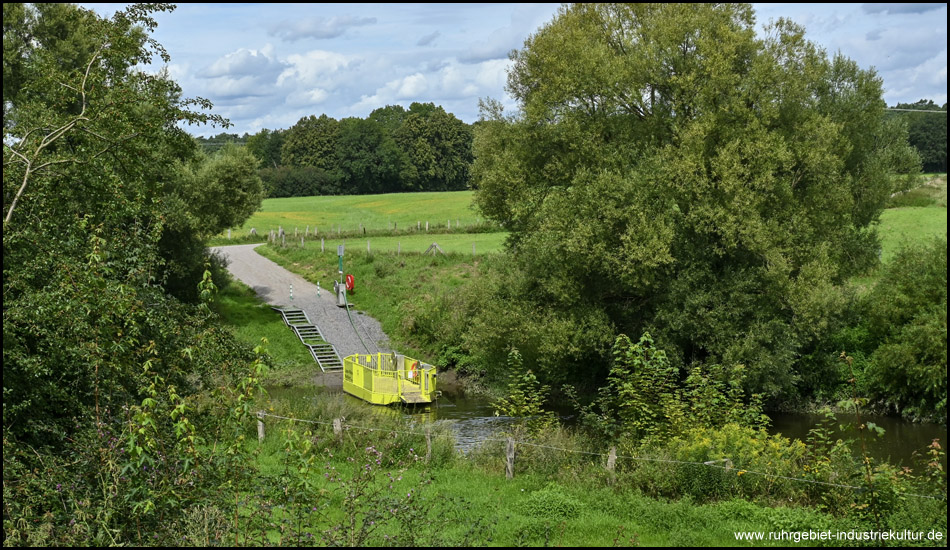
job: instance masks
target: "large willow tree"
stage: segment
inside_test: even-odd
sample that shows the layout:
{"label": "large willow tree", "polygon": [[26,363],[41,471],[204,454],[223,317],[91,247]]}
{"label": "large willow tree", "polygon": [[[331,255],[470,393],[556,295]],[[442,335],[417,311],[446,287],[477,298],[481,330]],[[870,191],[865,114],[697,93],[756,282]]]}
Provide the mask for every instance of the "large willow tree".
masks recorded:
{"label": "large willow tree", "polygon": [[[917,160],[900,128],[885,120],[881,79],[840,55],[832,57],[804,38],[803,29],[788,21],[776,21],[758,36],[751,6],[735,4],[582,4],[566,6],[513,53],[508,88],[518,103],[518,114],[507,117],[495,102],[486,102],[476,140],[475,182],[479,209],[511,230],[510,255],[519,271],[514,307],[533,311],[530,331],[510,327],[510,343],[535,355],[552,379],[562,377],[569,367],[603,358],[614,331],[635,334],[648,330],[683,363],[716,361],[748,365],[755,388],[779,394],[797,383],[796,358],[827,331],[841,302],[839,283],[877,263],[879,245],[874,226],[887,198],[900,183],[893,173],[914,171]],[[563,335],[572,345],[551,347],[530,334],[544,334],[546,327]]]}

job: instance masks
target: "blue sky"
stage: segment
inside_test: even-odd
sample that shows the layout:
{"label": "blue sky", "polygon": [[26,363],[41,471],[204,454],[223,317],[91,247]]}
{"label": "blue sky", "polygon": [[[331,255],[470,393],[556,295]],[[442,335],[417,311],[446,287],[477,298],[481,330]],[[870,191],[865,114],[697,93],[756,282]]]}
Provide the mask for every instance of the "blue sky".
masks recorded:
{"label": "blue sky", "polygon": [[[201,96],[214,102],[216,112],[230,119],[234,126],[226,131],[240,133],[290,127],[303,116],[325,113],[335,118],[366,117],[373,109],[390,104],[409,105],[412,101],[434,102],[468,123],[478,119],[478,98],[492,97],[513,108],[514,104],[504,91],[509,51],[522,46],[526,37],[555,16],[559,4],[182,4],[172,13],[159,15],[155,36],[173,58],[167,69],[189,97]],[[874,67],[883,79],[887,104],[931,99],[940,104],[947,102],[947,8],[945,4],[754,4],[759,24],[783,16],[806,26],[806,36],[832,54],[839,51],[865,68]],[[81,4],[109,16],[120,4]],[[222,131],[215,128],[190,128],[193,133],[207,135]]]}

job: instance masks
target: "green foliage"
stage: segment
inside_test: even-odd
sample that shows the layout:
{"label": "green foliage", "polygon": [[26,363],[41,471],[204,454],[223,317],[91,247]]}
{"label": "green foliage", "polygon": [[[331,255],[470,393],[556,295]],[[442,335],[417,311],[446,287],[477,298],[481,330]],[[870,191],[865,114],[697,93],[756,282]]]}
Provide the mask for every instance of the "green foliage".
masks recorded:
{"label": "green foliage", "polygon": [[872,394],[885,401],[904,414],[917,417],[931,416],[946,421],[947,386],[947,241],[935,239],[925,246],[908,247],[902,250],[887,267],[876,287],[868,294],[865,306],[869,345],[865,350],[870,354],[868,372]]}
{"label": "green foliage", "polygon": [[252,136],[247,137],[246,148],[256,157],[263,168],[277,168],[281,160],[281,149],[283,144],[284,134],[283,130],[270,130],[265,128]]}
{"label": "green foliage", "polygon": [[210,157],[199,157],[188,164],[182,165],[173,191],[188,213],[195,218],[201,236],[206,238],[228,228],[242,225],[254,212],[260,209],[264,194],[263,184],[257,173],[258,160],[245,148],[227,144]]}
{"label": "green foliage", "polygon": [[339,129],[339,122],[323,113],[319,118],[313,115],[302,118],[292,127],[285,132],[281,152],[281,163],[288,166],[306,166],[320,168],[328,172],[333,172],[336,167],[336,142]]}
{"label": "green foliage", "polygon": [[525,370],[521,356],[517,349],[512,349],[509,355],[506,368],[509,373],[510,381],[505,397],[499,399],[492,404],[495,411],[496,416],[500,415],[523,419],[523,428],[529,436],[534,436],[552,427],[557,423],[553,411],[544,409],[544,404],[548,397],[550,390],[549,386],[541,385],[531,370]]}
{"label": "green foliage", "polygon": [[468,187],[470,166],[472,161],[472,131],[470,127],[445,110],[430,103],[426,104],[413,103],[398,129],[394,130],[393,137],[407,159],[402,176],[402,186],[404,190],[419,191],[435,190],[439,191],[460,190]]}
{"label": "green foliage", "polygon": [[[578,4],[563,7],[555,19],[538,30],[514,55],[508,88],[519,104],[519,115],[506,117],[497,103],[486,102],[474,142],[476,202],[481,212],[511,231],[510,259],[533,282],[488,298],[531,311],[542,332],[561,332],[557,322],[581,308],[610,334],[651,332],[669,353],[672,364],[745,364],[748,388],[777,400],[793,392],[800,375],[796,358],[812,350],[823,333],[834,326],[842,301],[840,283],[876,264],[878,246],[873,226],[889,195],[908,184],[891,174],[914,172],[917,162],[897,122],[885,120],[880,78],[840,56],[831,57],[804,38],[803,30],[787,20],[774,23],[758,38],[750,5]],[[590,357],[606,358],[600,335],[586,329],[569,363],[557,350],[541,349],[537,361],[518,343],[530,368],[556,357],[561,371],[588,372]]]}
{"label": "green foliage", "polygon": [[613,351],[614,359],[606,384],[598,390],[597,396],[591,404],[582,407],[578,402],[575,391],[571,386],[564,389],[579,407],[581,423],[610,442],[629,441],[635,444],[648,439],[663,439],[686,432],[690,428],[704,427],[711,428],[733,423],[751,427],[763,427],[769,421],[762,411],[761,397],[756,394],[747,399],[743,390],[743,368],[739,366],[729,369],[717,365],[693,367],[684,381],[680,382],[677,370],[670,362],[665,352],[655,346],[652,338],[647,332],[635,345],[624,334],[617,338]]}
{"label": "green foliage", "polygon": [[931,100],[922,99],[914,103],[902,104],[896,104],[896,109],[908,109],[918,111],[933,111],[933,113],[898,112],[892,114],[907,123],[909,143],[920,153],[923,170],[927,172],[947,172],[947,105],[939,106]]}
{"label": "green foliage", "polygon": [[582,505],[574,498],[564,493],[557,484],[551,483],[544,488],[529,494],[521,505],[523,512],[528,516],[541,519],[558,520],[571,519],[577,517]]}
{"label": "green foliage", "polygon": [[262,168],[258,173],[262,180],[265,188],[267,197],[272,198],[295,197],[305,197],[321,195],[332,195],[340,193],[339,183],[329,174],[320,168],[306,166],[302,167],[282,166]]}
{"label": "green foliage", "polygon": [[247,139],[248,146],[264,167],[260,175],[267,183],[270,197],[294,197],[298,196],[459,190],[468,188],[472,158],[472,128],[442,108],[430,103],[413,103],[408,111],[397,105],[378,108],[365,119],[347,118],[338,121],[326,115],[302,117],[293,127],[285,131],[263,130]]}

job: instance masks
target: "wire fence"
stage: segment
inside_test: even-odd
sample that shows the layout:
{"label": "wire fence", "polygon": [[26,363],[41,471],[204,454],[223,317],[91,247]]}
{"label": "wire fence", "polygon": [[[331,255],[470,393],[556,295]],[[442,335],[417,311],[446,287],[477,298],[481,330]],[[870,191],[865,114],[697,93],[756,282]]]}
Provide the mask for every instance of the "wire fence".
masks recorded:
{"label": "wire fence", "polygon": [[[735,471],[737,475],[762,476],[773,480],[778,479],[795,482],[808,483],[821,486],[853,490],[860,493],[868,490],[868,487],[843,484],[780,475],[735,467],[729,458],[702,462],[620,455],[616,455],[614,450],[607,454],[589,451],[581,451],[513,439],[509,437],[504,439],[496,438],[483,438],[482,442],[499,442],[508,444],[509,461],[513,460],[513,446],[526,446],[546,449],[560,452],[604,458],[610,466],[615,458],[634,461],[699,466],[727,471]],[[385,429],[349,424],[338,418],[330,422],[309,420],[276,415],[260,411],[258,415],[258,425],[259,439],[263,441],[263,418],[268,417],[295,422],[331,426],[337,431],[344,429],[355,429],[373,432],[379,432],[426,437],[427,441],[431,433],[402,430]],[[923,495],[911,493],[902,493],[902,496],[935,500],[947,500],[947,495]],[[513,471],[512,463],[509,470]]]}

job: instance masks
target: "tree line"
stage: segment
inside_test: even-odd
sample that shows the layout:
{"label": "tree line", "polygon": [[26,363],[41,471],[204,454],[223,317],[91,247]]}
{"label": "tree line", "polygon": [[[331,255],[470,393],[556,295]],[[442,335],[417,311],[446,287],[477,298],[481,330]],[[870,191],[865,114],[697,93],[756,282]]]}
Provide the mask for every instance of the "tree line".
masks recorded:
{"label": "tree line", "polygon": [[905,109],[915,111],[942,111],[943,114],[895,111],[891,114],[901,119],[907,124],[909,142],[920,154],[923,171],[947,173],[947,104],[937,105],[931,100],[922,99],[914,103],[898,103],[894,109]]}
{"label": "tree line", "polygon": [[277,197],[461,190],[468,188],[473,157],[472,150],[473,128],[433,103],[414,102],[407,109],[397,104],[376,109],[365,119],[354,117],[337,120],[324,114],[304,117],[287,130],[264,129],[252,135],[223,134],[198,140],[206,149],[214,150],[229,142],[244,144],[260,162],[259,174],[264,182],[268,197]]}

